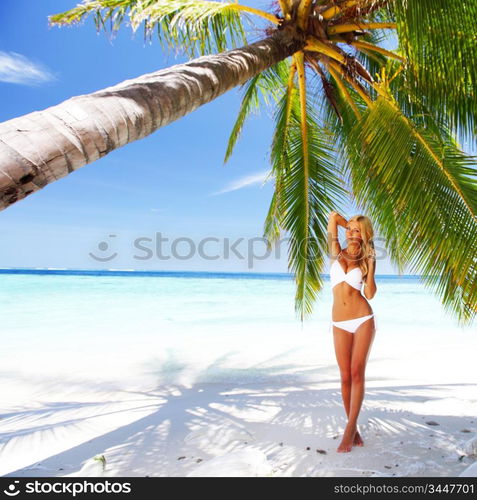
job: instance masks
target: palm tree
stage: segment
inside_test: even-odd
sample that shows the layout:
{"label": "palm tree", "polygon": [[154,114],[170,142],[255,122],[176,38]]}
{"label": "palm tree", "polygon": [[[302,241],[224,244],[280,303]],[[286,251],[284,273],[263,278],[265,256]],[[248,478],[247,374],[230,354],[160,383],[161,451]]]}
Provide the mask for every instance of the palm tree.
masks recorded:
{"label": "palm tree", "polygon": [[[269,12],[234,1],[186,0],[86,0],[69,11],[50,16],[53,25],[73,25],[93,12],[97,29],[116,31],[128,15],[133,31],[144,23],[145,38],[157,33],[162,46],[182,48],[194,60],[133,79],[88,95],[76,96],[58,105],[0,123],[0,208],[4,208],[56,180],[130,142],[140,139],[239,85],[244,89],[243,101],[224,156],[227,162],[249,114],[264,104],[272,103],[276,127],[272,139],[270,176],[276,185],[264,226],[264,234],[271,248],[285,230],[290,233],[289,266],[296,278],[295,308],[302,322],[324,284],[320,272],[324,267],[328,246],[327,213],[340,207],[350,194],[359,208],[372,218],[401,274],[407,264],[440,298],[444,307],[455,315],[461,324],[471,323],[477,311],[477,191],[475,158],[463,151],[456,138],[474,139],[477,114],[477,64],[473,63],[477,47],[477,0],[424,0],[279,0],[272,4]],[[242,20],[253,17],[267,23],[261,40],[248,44]],[[393,34],[399,47],[392,51],[382,45]]]}

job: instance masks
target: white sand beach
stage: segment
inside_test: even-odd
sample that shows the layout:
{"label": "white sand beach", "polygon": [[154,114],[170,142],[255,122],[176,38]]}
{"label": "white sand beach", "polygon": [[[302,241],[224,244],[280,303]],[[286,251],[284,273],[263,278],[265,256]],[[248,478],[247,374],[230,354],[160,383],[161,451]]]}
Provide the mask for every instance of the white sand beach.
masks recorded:
{"label": "white sand beach", "polygon": [[[224,344],[183,346],[181,360],[168,348],[139,343],[96,344],[94,353],[88,351],[86,342],[70,348],[44,350],[40,357],[35,347],[4,366],[1,387],[3,407],[0,422],[2,440],[0,452],[0,474],[4,476],[292,476],[371,476],[378,477],[457,476],[477,460],[465,450],[466,444],[477,435],[477,386],[474,369],[477,340],[471,333],[436,334],[435,343],[416,339],[410,350],[408,330],[400,343],[396,335],[386,337],[385,329],[377,333],[367,368],[365,398],[358,422],[365,447],[354,447],[350,453],[336,452],[346,421],[340,394],[338,372],[330,337],[305,328],[300,339],[297,332],[277,332],[275,342],[270,343],[271,333],[265,332],[255,345],[244,345],[237,339],[234,349],[224,355]],[[262,359],[269,341],[269,357]]]}
{"label": "white sand beach", "polygon": [[[0,477],[436,477],[477,477],[477,322],[464,328],[457,320],[476,312],[477,110],[477,2],[248,0],[243,2],[160,1],[3,0],[1,47],[0,200],[2,244],[0,248]],[[347,422],[330,320],[357,321],[373,313],[377,331],[366,362],[364,398],[357,423],[364,445],[338,452]],[[352,374],[362,370],[365,348],[350,364]],[[341,344],[338,358],[348,359]]]}

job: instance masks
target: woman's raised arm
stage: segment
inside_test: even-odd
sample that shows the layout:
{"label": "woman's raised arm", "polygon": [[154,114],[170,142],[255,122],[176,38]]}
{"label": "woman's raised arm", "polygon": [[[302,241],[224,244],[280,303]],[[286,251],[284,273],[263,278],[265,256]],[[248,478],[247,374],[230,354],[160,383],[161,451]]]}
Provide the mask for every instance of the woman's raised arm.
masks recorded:
{"label": "woman's raised arm", "polygon": [[347,220],[342,216],[335,211],[329,213],[327,232],[328,230],[328,240],[329,244],[328,246],[331,258],[337,257],[341,250],[341,247],[338,238],[338,225],[345,227],[347,226]]}

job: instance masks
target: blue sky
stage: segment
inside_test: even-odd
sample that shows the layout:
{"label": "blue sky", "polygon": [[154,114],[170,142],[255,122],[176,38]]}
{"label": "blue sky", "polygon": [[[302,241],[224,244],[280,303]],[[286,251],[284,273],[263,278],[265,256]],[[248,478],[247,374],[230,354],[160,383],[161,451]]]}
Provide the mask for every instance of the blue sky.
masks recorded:
{"label": "blue sky", "polygon": [[[237,88],[143,139],[114,151],[104,158],[82,168],[1,212],[2,244],[0,251],[0,267],[35,267],[117,269],[194,270],[245,272],[287,272],[287,250],[282,248],[279,257],[272,253],[264,259],[264,244],[256,239],[263,235],[263,225],[273,192],[273,182],[262,183],[269,169],[269,153],[273,124],[269,112],[250,117],[229,163],[222,165],[227,143],[240,105],[241,93]],[[157,38],[144,42],[142,31],[134,32],[124,24],[112,41],[104,31],[97,34],[92,16],[75,27],[48,27],[47,16],[75,7],[76,0],[1,0],[0,7],[2,30],[0,34],[0,90],[2,98],[0,122],[55,105],[75,95],[87,94],[132,78],[186,61],[186,56],[163,52]],[[378,261],[377,274],[395,274],[395,269],[385,257]],[[358,212],[349,199],[343,215],[350,216]],[[156,243],[159,235],[169,240],[162,243],[163,253],[158,255]],[[244,4],[266,8],[269,2],[248,0]],[[236,253],[224,259],[224,249],[235,244]],[[197,252],[201,240],[208,258]],[[203,238],[218,238],[205,243]]]}

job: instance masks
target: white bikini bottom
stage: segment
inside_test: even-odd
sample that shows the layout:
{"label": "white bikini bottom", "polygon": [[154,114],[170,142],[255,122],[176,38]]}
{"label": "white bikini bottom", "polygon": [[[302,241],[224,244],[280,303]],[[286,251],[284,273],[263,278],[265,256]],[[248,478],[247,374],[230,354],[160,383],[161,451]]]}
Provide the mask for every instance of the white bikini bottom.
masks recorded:
{"label": "white bikini bottom", "polygon": [[368,315],[342,321],[331,321],[330,324],[329,330],[332,331],[332,327],[333,325],[339,328],[347,331],[354,334],[364,321],[368,320],[374,316],[375,329],[377,332],[377,322],[376,317],[373,312],[373,314]]}

